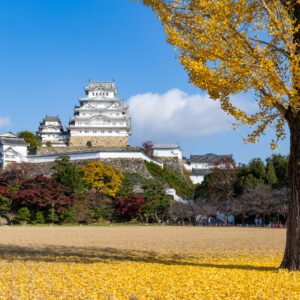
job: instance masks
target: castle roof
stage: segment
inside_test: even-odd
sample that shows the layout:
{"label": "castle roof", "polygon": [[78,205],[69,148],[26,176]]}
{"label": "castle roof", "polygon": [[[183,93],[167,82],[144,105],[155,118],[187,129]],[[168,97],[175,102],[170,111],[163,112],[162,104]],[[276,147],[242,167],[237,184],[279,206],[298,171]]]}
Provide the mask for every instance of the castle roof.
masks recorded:
{"label": "castle roof", "polygon": [[172,149],[172,150],[176,149],[180,149],[181,150],[180,146],[176,144],[155,144],[153,147],[153,149],[162,149],[167,150]]}
{"label": "castle roof", "polygon": [[60,124],[61,121],[59,117],[57,116],[49,116],[47,114],[43,121],[55,122],[59,122]]}
{"label": "castle roof", "polygon": [[192,163],[218,163],[221,161],[227,160],[228,159],[232,159],[232,155],[219,155],[211,153],[207,153],[209,154],[199,155],[191,155],[189,161]]}
{"label": "castle roof", "polygon": [[85,91],[101,90],[110,91],[115,91],[113,92],[117,93],[117,89],[114,81],[108,82],[106,82],[90,81],[86,87],[85,86]]}
{"label": "castle roof", "polygon": [[204,176],[209,174],[212,173],[212,169],[192,169],[191,175],[194,176]]}
{"label": "castle roof", "polygon": [[23,140],[25,139],[19,138],[10,138],[0,137],[0,145],[10,145],[21,146],[25,146],[29,145]]}
{"label": "castle roof", "polygon": [[17,135],[13,134],[15,133],[9,132],[5,132],[7,133],[0,134],[0,138],[17,138]]}

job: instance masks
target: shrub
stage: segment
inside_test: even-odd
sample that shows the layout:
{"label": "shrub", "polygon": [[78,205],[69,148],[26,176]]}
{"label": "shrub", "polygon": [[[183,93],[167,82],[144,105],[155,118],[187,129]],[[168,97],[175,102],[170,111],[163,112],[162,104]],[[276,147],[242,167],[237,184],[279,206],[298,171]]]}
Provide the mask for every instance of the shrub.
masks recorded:
{"label": "shrub", "polygon": [[13,194],[12,198],[14,207],[25,206],[38,210],[41,208],[49,208],[54,202],[57,209],[66,207],[70,207],[75,201],[75,197],[68,188],[57,184],[52,178],[48,178],[42,175],[39,175],[33,178],[25,179],[19,186],[19,190]]}
{"label": "shrub", "polygon": [[121,187],[118,193],[119,196],[125,196],[136,193],[140,193],[136,191],[138,189],[137,188],[142,190],[142,186],[143,186],[147,183],[148,179],[147,179],[141,175],[136,173],[125,173],[124,176]]}
{"label": "shrub", "polygon": [[6,213],[10,211],[12,201],[8,198],[4,196],[1,196],[0,194],[0,213]]}
{"label": "shrub", "polygon": [[36,223],[39,224],[44,224],[45,222],[44,216],[42,212],[40,211],[36,212],[36,214],[35,219],[36,217]]}
{"label": "shrub", "polygon": [[58,215],[57,215],[54,207],[52,207],[48,210],[47,215],[47,219],[49,223],[55,223],[59,221]]}
{"label": "shrub", "polygon": [[30,219],[31,214],[30,213],[29,209],[27,207],[23,207],[18,210],[17,216],[17,220],[21,223],[22,223],[26,224]]}
{"label": "shrub", "polygon": [[71,163],[68,156],[64,156],[56,160],[56,161],[52,169],[54,170],[52,177],[59,183],[70,188],[72,192],[81,192],[85,190],[85,186],[83,181],[83,177],[80,171],[80,170],[75,164]]}
{"label": "shrub", "polygon": [[111,198],[107,197],[104,195],[95,194],[94,197],[92,208],[93,212],[93,220],[97,222],[104,220],[111,220],[113,217],[114,213],[113,202]]}
{"label": "shrub", "polygon": [[66,223],[74,223],[76,221],[75,214],[75,210],[74,208],[70,208],[66,210],[65,210],[60,217],[61,220]]}
{"label": "shrub", "polygon": [[136,194],[132,194],[130,195],[119,197],[114,201],[116,212],[119,218],[126,221],[129,221],[137,217],[141,210],[144,204],[144,196],[142,195]]}
{"label": "shrub", "polygon": [[177,194],[184,198],[192,199],[193,195],[193,188],[190,187],[188,181],[182,178],[181,178],[174,172],[173,171],[164,169],[152,162],[149,162],[145,161],[145,164],[149,172],[153,177],[164,185],[166,185],[170,187],[171,188],[175,189]]}

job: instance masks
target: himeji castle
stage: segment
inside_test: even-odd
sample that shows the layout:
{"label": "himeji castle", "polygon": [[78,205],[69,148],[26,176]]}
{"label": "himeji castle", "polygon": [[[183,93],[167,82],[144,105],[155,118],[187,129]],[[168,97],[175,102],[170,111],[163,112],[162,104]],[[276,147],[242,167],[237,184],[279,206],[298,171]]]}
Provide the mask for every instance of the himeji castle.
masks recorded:
{"label": "himeji castle", "polygon": [[128,139],[131,132],[131,120],[128,113],[128,106],[125,105],[123,100],[117,97],[117,88],[114,82],[100,82],[92,81],[84,88],[86,97],[79,99],[79,106],[75,106],[74,113],[70,120],[67,130],[64,130],[59,117],[55,116],[46,116],[41,122],[37,134],[40,138],[43,146],[60,147],[64,146],[77,147],[119,148],[125,148],[128,144]]}
{"label": "himeji castle", "polygon": [[128,112],[128,106],[125,106],[124,101],[117,97],[117,88],[114,82],[99,82],[91,81],[85,88],[86,97],[79,99],[80,106],[75,106],[73,118],[72,116],[67,127],[69,134],[69,142],[70,146],[90,146],[95,147],[118,148],[126,147],[128,143],[128,138],[131,133],[131,121]]}

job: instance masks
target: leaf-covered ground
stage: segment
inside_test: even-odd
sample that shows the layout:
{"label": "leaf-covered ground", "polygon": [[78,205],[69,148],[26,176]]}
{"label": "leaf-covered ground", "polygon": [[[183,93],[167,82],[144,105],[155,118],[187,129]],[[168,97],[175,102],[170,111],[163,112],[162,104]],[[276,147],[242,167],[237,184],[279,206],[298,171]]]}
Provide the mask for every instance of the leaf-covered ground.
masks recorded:
{"label": "leaf-covered ground", "polygon": [[0,299],[151,299],[300,299],[300,272],[291,273],[286,271],[276,272],[284,246],[285,230],[270,229],[170,227],[140,227],[0,227]]}

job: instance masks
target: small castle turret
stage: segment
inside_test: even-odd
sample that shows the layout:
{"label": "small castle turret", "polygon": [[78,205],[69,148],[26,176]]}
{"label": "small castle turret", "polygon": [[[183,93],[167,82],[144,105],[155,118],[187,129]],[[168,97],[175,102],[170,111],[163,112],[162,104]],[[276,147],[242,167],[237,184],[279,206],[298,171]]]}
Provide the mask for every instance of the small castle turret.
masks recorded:
{"label": "small castle turret", "polygon": [[42,142],[42,146],[46,146],[61,147],[66,146],[68,139],[67,133],[64,130],[59,117],[57,116],[46,116],[40,123],[39,130],[38,128],[37,134],[40,138]]}

